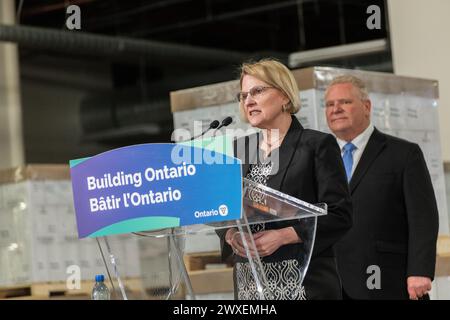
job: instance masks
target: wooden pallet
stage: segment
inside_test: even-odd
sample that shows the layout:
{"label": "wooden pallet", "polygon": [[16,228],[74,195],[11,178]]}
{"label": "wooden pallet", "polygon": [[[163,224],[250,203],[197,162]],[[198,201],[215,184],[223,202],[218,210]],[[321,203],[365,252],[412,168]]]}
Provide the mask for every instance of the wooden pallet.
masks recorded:
{"label": "wooden pallet", "polygon": [[[62,297],[69,298],[84,298],[89,299],[94,285],[94,281],[81,281],[79,289],[68,289],[67,284],[63,282],[34,283],[32,284],[12,286],[0,288],[0,299],[46,299]],[[137,293],[142,292],[142,283],[140,278],[130,278],[128,279],[123,279],[124,288],[127,293]],[[117,293],[119,289],[116,281],[114,284]],[[111,287],[108,280],[107,284],[111,291]],[[119,300],[122,297],[118,297]]]}
{"label": "wooden pallet", "polygon": [[69,290],[64,282],[56,282],[54,283],[36,283],[25,285],[20,285],[0,288],[0,299],[22,298],[39,299],[46,299],[58,296],[66,296],[73,295],[71,296],[81,295],[88,296],[88,285],[93,285],[92,282],[81,282],[81,288],[77,290]]}

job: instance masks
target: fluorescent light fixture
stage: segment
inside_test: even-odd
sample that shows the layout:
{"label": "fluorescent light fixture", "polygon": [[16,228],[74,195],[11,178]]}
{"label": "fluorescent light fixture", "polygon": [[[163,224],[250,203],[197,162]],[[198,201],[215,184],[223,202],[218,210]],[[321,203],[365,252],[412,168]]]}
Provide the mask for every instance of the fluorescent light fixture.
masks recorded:
{"label": "fluorescent light fixture", "polygon": [[298,67],[307,63],[317,62],[354,56],[385,52],[388,48],[388,44],[386,39],[377,39],[379,40],[374,40],[350,44],[346,45],[342,45],[318,49],[292,53],[289,56],[289,66],[292,68]]}

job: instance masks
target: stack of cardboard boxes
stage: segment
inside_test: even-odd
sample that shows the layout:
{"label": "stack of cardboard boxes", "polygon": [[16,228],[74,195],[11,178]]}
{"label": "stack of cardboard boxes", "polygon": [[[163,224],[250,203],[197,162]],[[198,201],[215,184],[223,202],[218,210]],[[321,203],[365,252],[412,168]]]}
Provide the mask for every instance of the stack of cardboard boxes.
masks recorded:
{"label": "stack of cardboard boxes", "polygon": [[[95,239],[78,239],[76,224],[76,219],[73,207],[72,190],[68,165],[29,165],[0,171],[0,287],[23,285],[35,283],[65,281],[73,272],[72,266],[79,267],[81,280],[92,280],[96,274],[105,274],[106,270]],[[118,256],[123,257],[119,260],[123,277],[140,277],[140,272],[138,242],[136,237],[129,236],[116,237],[112,240],[114,251]]]}

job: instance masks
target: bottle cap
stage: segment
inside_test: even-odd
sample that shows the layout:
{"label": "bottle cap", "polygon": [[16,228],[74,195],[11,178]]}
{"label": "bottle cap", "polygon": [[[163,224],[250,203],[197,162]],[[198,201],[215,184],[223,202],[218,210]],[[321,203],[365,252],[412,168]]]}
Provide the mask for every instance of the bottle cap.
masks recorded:
{"label": "bottle cap", "polygon": [[100,274],[101,275],[96,275],[95,277],[95,281],[98,282],[103,282],[104,280],[104,275]]}

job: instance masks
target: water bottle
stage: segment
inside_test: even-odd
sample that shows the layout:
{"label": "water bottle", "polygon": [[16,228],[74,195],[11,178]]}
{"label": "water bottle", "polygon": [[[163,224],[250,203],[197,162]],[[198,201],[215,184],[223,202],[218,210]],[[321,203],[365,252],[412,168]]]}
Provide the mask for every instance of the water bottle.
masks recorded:
{"label": "water bottle", "polygon": [[92,297],[91,295],[92,300],[110,300],[110,293],[108,287],[105,285],[104,280],[104,275],[97,275],[96,274],[95,279],[96,282],[92,291]]}

